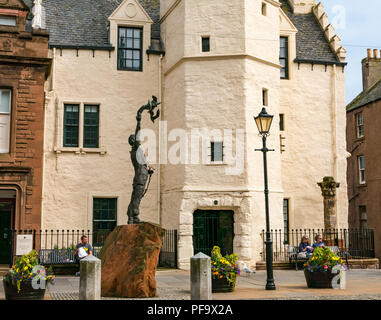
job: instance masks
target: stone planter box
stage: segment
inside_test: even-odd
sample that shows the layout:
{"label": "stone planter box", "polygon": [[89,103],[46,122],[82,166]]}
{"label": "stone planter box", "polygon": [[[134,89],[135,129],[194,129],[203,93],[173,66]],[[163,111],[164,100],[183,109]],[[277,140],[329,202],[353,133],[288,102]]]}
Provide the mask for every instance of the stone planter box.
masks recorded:
{"label": "stone planter box", "polygon": [[225,278],[219,279],[213,279],[212,277],[212,291],[213,293],[226,292],[233,292],[235,288],[235,282],[231,283]]}
{"label": "stone planter box", "polygon": [[308,288],[334,288],[334,279],[337,275],[339,277],[338,282],[338,283],[335,288],[341,289],[345,289],[346,287],[346,272],[344,271],[340,271],[340,273],[333,273],[330,271],[313,272],[306,270],[305,269],[304,273],[306,281]]}
{"label": "stone planter box", "polygon": [[32,286],[32,280],[29,280],[21,282],[20,288],[20,292],[18,294],[17,290],[17,286],[13,285],[13,283],[6,282],[3,278],[3,284],[5,295],[6,300],[43,300],[44,298],[46,289],[34,289]]}

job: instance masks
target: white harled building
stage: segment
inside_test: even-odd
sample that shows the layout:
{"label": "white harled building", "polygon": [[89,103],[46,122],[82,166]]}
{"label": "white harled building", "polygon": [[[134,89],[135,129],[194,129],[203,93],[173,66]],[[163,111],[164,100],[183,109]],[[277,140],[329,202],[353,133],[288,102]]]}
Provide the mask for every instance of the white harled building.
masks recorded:
{"label": "white harled building", "polygon": [[[271,229],[288,230],[295,228],[322,228],[324,224],[322,195],[317,183],[325,176],[333,176],[340,184],[337,196],[338,225],[347,228],[345,113],[345,51],[328,20],[322,4],[311,0],[160,0],[98,0],[95,5],[86,0],[42,0],[44,15],[42,23],[50,33],[50,54],[53,59],[51,74],[46,84],[44,168],[42,229],[88,229],[99,232],[127,222],[126,213],[132,189],[133,169],[129,156],[128,136],[135,131],[137,109],[154,94],[162,103],[160,117],[154,125],[147,115],[143,122],[146,142],[153,138],[157,143],[146,148],[148,162],[156,169],[147,194],[141,204],[141,218],[178,231],[178,262],[180,268],[189,269],[189,257],[200,251],[208,252],[214,244],[220,245],[224,252],[236,252],[241,260],[254,267],[264,249],[260,233],[265,227],[263,168],[262,153],[254,150],[263,147],[253,118],[265,107],[274,117],[268,147],[276,150],[268,154],[270,211]],[[25,2],[32,7],[31,0]]]}

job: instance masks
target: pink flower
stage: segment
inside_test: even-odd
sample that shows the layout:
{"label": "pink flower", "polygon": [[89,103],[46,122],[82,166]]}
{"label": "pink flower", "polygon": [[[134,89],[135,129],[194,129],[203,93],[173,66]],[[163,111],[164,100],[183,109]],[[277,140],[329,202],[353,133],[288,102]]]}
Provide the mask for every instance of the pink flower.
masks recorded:
{"label": "pink flower", "polygon": [[324,265],[324,269],[327,269],[329,267],[326,265]]}

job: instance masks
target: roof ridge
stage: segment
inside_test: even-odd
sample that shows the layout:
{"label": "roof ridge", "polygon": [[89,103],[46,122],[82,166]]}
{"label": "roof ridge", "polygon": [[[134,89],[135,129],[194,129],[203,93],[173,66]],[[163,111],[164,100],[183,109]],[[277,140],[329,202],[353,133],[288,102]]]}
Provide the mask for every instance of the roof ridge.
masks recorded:
{"label": "roof ridge", "polygon": [[381,76],[374,84],[365,90],[364,90],[360,93],[347,105],[346,110],[349,111],[370,103],[379,99],[381,99],[381,95],[379,98],[375,98],[375,99],[358,106],[354,107],[352,106],[354,105],[363,97],[367,94],[371,93],[380,83],[381,85]]}

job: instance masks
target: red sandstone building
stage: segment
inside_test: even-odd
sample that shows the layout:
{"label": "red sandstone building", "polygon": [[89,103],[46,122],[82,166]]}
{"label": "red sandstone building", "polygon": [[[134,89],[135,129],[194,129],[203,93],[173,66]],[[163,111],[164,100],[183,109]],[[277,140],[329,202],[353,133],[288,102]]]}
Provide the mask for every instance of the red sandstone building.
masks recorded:
{"label": "red sandstone building", "polygon": [[347,147],[352,156],[348,160],[347,178],[348,184],[349,214],[349,226],[353,228],[373,228],[375,231],[375,243],[376,257],[381,259],[381,143],[380,139],[381,123],[381,59],[378,55],[378,50],[374,50],[373,53],[368,48],[368,57],[362,60],[363,76],[363,92],[352,101],[347,107]]}
{"label": "red sandstone building", "polygon": [[48,59],[48,34],[44,31],[32,28],[32,16],[28,7],[20,0],[0,0],[0,235],[0,263],[9,263],[11,246],[10,229],[39,229],[41,225],[42,171],[43,157],[44,101],[44,83],[50,69],[50,59]]}

